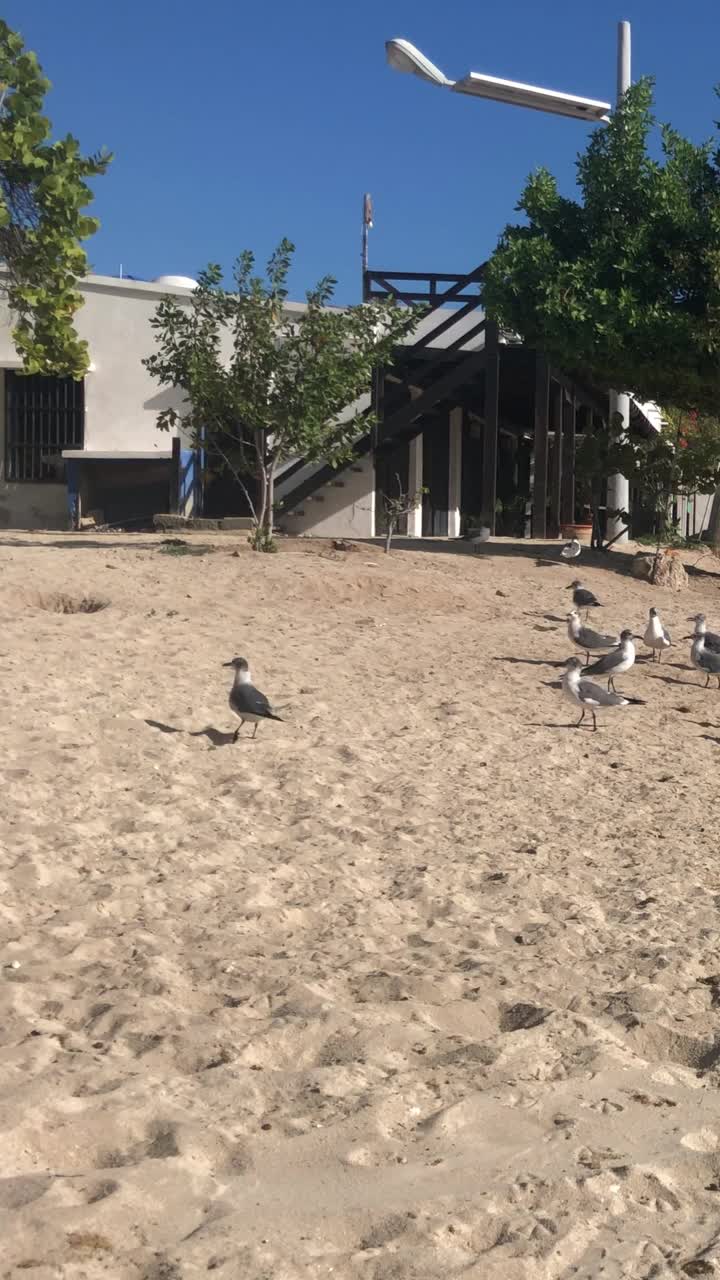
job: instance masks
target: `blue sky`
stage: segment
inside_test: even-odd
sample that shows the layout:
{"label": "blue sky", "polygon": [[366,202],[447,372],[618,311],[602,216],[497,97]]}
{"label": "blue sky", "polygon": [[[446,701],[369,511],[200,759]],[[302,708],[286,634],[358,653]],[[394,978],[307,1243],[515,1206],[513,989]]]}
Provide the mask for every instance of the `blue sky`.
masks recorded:
{"label": "blue sky", "polygon": [[98,183],[94,210],[103,225],[88,247],[94,271],[151,277],[165,272],[193,274],[210,259],[229,267],[241,248],[252,248],[263,261],[283,234],[294,240],[298,249],[292,284],[296,298],[325,272],[338,277],[338,302],[357,301],[360,288],[360,213],[363,191],[372,192],[376,220],[370,243],[370,265],[400,269],[469,270],[487,257],[512,212],[527,173],[544,163],[570,192],[575,158],[590,131],[580,122],[456,96],[390,70],[384,60],[384,39],[405,35],[454,79],[471,69],[607,100],[614,95],[616,22],[623,17],[633,23],[633,75],[653,74],[657,81],[657,114],[697,141],[711,133],[720,109],[712,87],[720,78],[720,12],[716,0],[690,0],[681,8],[667,0],[631,0],[618,10],[613,5],[519,0],[501,5],[456,0],[451,4],[427,0],[276,0],[266,4],[253,0],[124,0],[123,5],[85,0],[7,0],[2,15],[37,53],[54,87],[47,104],[56,132],[74,131],[87,151],[106,145],[116,154],[109,175]]}

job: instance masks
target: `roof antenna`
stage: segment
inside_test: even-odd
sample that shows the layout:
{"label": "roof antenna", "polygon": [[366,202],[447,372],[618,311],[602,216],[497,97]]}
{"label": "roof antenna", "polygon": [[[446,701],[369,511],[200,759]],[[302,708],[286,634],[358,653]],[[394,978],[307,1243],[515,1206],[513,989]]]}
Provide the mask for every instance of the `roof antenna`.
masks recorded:
{"label": "roof antenna", "polygon": [[373,207],[371,195],[367,192],[363,198],[362,256],[362,272],[363,300],[366,300],[368,261],[368,232],[373,226]]}

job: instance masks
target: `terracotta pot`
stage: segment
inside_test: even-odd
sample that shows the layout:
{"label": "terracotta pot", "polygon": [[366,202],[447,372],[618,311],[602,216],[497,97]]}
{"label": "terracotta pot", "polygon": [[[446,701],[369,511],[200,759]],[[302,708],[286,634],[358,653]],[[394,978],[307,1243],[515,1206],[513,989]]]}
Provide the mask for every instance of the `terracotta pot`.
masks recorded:
{"label": "terracotta pot", "polygon": [[592,523],[587,524],[583,523],[574,523],[561,525],[561,536],[566,539],[576,538],[582,545],[591,546],[593,527]]}

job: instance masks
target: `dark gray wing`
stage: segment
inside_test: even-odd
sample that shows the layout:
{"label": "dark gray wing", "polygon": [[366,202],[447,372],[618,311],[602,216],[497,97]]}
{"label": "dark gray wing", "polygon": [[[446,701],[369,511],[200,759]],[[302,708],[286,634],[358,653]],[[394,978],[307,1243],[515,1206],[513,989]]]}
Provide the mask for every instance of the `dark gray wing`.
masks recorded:
{"label": "dark gray wing", "polygon": [[623,661],[623,655],[621,649],[617,648],[605,655],[592,665],[585,668],[585,671],[590,674],[606,674],[614,670]]}
{"label": "dark gray wing", "polygon": [[704,669],[713,673],[720,674],[720,652],[711,651],[707,648],[707,639],[705,649],[700,659],[700,666]]}
{"label": "dark gray wing", "polygon": [[582,704],[610,707],[625,705],[627,700],[621,695],[607,691],[593,682],[584,678],[579,681],[579,696]]}
{"label": "dark gray wing", "polygon": [[586,589],[581,588],[574,591],[574,602],[581,607],[602,607],[594,594],[590,591]]}
{"label": "dark gray wing", "polygon": [[252,715],[262,718],[277,718],[274,713],[266,696],[257,689],[253,685],[246,683],[234,687],[231,692],[230,701],[233,708],[240,717],[246,714]]}
{"label": "dark gray wing", "polygon": [[616,647],[619,643],[619,636],[599,633],[588,627],[580,627],[576,642],[582,647],[595,648],[607,648]]}
{"label": "dark gray wing", "polygon": [[714,653],[720,653],[720,634],[710,632],[706,632],[705,637],[705,649]]}

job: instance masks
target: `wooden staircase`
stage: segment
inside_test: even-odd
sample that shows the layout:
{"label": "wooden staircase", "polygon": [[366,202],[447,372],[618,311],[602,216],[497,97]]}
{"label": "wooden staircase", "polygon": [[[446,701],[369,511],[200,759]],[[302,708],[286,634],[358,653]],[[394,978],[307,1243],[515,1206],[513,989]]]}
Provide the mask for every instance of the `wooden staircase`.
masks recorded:
{"label": "wooden staircase", "polygon": [[482,265],[466,275],[367,270],[364,281],[364,301],[390,299],[417,308],[420,315],[410,343],[398,349],[393,366],[377,373],[372,393],[367,398],[366,416],[374,415],[377,424],[360,434],[353,447],[352,456],[337,468],[324,463],[309,464],[303,459],[294,460],[279,476],[275,487],[280,517],[297,510],[304,502],[324,500],[323,488],[342,486],[341,474],[371,452],[391,451],[401,441],[411,439],[423,430],[424,418],[482,371],[486,361],[486,335],[488,327],[480,308],[480,285],[483,275]]}

